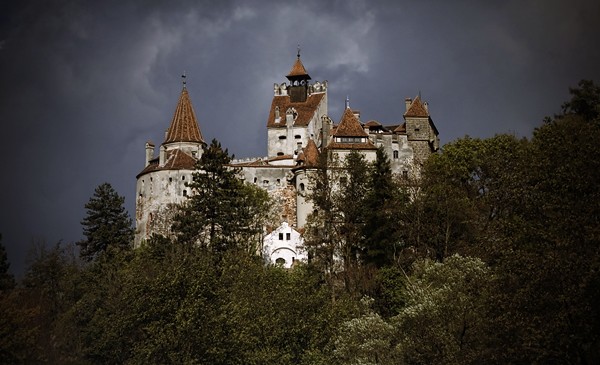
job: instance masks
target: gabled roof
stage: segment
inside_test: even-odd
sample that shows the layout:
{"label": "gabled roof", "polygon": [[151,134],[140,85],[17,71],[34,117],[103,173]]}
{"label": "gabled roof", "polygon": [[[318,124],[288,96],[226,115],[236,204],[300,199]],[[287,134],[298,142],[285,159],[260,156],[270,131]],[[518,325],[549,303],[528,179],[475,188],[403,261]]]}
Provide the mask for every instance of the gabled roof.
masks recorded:
{"label": "gabled roof", "polygon": [[428,113],[420,99],[420,96],[417,96],[411,103],[408,109],[404,114],[404,117],[429,117],[429,113]]}
{"label": "gabled roof", "polygon": [[365,126],[370,127],[375,127],[382,126],[382,124],[374,120],[372,120],[368,121],[365,125]]}
{"label": "gabled roof", "polygon": [[[281,96],[274,96],[271,107],[267,123],[267,127],[286,127],[286,112],[291,106],[299,113],[294,123],[297,126],[307,126],[313,117],[324,97],[325,93],[316,93],[308,96],[306,102],[299,102],[291,103],[289,95]],[[275,123],[275,111],[278,106],[280,118],[279,123]]]}
{"label": "gabled roof", "polygon": [[175,150],[168,151],[165,160],[165,164],[161,167],[159,164],[159,159],[158,157],[150,161],[149,165],[144,168],[137,176],[136,178],[148,173],[156,171],[167,170],[195,170],[197,159],[178,149],[173,149]]}
{"label": "gabled roof", "polygon": [[311,79],[306,70],[300,59],[300,57],[298,56],[290,72],[287,76],[288,79],[292,79],[292,78],[296,79],[301,78],[307,79]]}
{"label": "gabled roof", "polygon": [[166,136],[164,143],[181,142],[193,142],[204,143],[204,142],[192,105],[187,89],[184,87],[182,91],[171,123]]}
{"label": "gabled roof", "polygon": [[403,123],[393,130],[393,132],[402,134],[405,133],[406,133],[406,123]]}
{"label": "gabled roof", "polygon": [[340,122],[333,134],[333,136],[338,137],[368,137],[368,134],[364,130],[361,124],[350,108],[346,108],[343,114]]}

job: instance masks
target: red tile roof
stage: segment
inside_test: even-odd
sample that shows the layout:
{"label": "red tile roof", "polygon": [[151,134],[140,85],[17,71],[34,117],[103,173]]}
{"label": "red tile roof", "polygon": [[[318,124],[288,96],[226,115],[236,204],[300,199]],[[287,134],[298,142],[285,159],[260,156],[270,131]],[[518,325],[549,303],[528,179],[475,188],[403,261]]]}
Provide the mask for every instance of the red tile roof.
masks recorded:
{"label": "red tile roof", "polygon": [[393,132],[398,133],[406,133],[406,123],[404,123],[395,128]]}
{"label": "red tile roof", "polygon": [[167,152],[165,163],[162,167],[159,164],[159,158],[156,158],[150,161],[150,164],[139,173],[136,178],[148,173],[156,171],[167,170],[195,170],[197,159],[193,157],[178,149],[176,149]]}
{"label": "red tile roof", "polygon": [[410,106],[406,112],[404,114],[405,117],[429,117],[429,113],[428,113],[420,99],[420,96],[418,96],[411,102]]}
{"label": "red tile roof", "polygon": [[310,77],[307,72],[299,57],[298,56],[290,72],[287,76],[288,78],[293,77],[291,78],[296,78],[299,76],[308,76],[308,80]]}
{"label": "red tile roof", "polygon": [[374,120],[372,120],[368,121],[365,125],[365,126],[370,127],[382,126],[382,124]]}
{"label": "red tile roof", "polygon": [[303,160],[303,165],[308,167],[317,166],[319,162],[319,151],[315,142],[311,139],[309,139],[309,140],[306,147],[304,147],[303,152],[304,157]]}
{"label": "red tile roof", "polygon": [[[289,96],[274,96],[271,107],[267,123],[267,127],[286,127],[286,112],[288,108],[293,107],[299,113],[294,124],[297,126],[307,126],[313,117],[325,94],[326,93],[317,93],[309,96],[305,102],[292,103]],[[279,107],[280,122],[275,124],[275,109]]]}
{"label": "red tile roof", "polygon": [[334,136],[339,137],[368,137],[368,134],[364,130],[362,126],[359,121],[350,108],[346,108],[343,114],[340,122],[333,134]]}
{"label": "red tile roof", "polygon": [[179,142],[204,142],[192,105],[187,89],[184,87],[181,94],[176,108],[175,113],[167,133],[164,143]]}

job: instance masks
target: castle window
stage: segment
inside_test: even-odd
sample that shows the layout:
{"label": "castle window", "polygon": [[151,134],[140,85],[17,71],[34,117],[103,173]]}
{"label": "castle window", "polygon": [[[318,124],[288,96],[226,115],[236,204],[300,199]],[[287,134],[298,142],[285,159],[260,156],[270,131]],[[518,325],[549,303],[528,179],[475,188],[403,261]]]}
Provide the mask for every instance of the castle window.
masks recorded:
{"label": "castle window", "polygon": [[277,258],[275,262],[276,262],[277,265],[284,266],[286,262],[284,258]]}
{"label": "castle window", "polygon": [[196,157],[197,153],[196,151],[192,151],[192,157]]}
{"label": "castle window", "polygon": [[414,130],[415,132],[419,132],[420,130],[420,128],[415,128]]}
{"label": "castle window", "polygon": [[253,183],[254,182],[256,185],[257,181],[257,177],[254,177]]}
{"label": "castle window", "polygon": [[185,180],[185,176],[186,175],[182,176],[182,180]]}
{"label": "castle window", "polygon": [[277,185],[280,185],[280,181],[281,183],[280,179],[277,179]]}
{"label": "castle window", "polygon": [[187,190],[183,190],[183,196],[187,196]]}
{"label": "castle window", "polygon": [[291,233],[286,233],[286,240],[290,240],[291,238]]}
{"label": "castle window", "polygon": [[172,182],[172,177],[169,177],[169,182]]}
{"label": "castle window", "polygon": [[305,190],[305,186],[304,183],[300,183],[299,187],[301,192],[303,192]]}
{"label": "castle window", "polygon": [[297,139],[301,139],[301,135],[295,135],[294,138]]}
{"label": "castle window", "polygon": [[282,156],[285,154],[283,152],[279,152],[278,151],[277,156]]}
{"label": "castle window", "polygon": [[269,180],[263,180],[263,185],[265,185],[265,186],[269,184]]}
{"label": "castle window", "polygon": [[396,150],[394,150],[393,153],[393,157],[394,159],[398,159],[399,157],[399,152]]}
{"label": "castle window", "polygon": [[283,240],[283,233],[279,233],[279,240]]}
{"label": "castle window", "polygon": [[288,137],[284,136],[279,136],[280,141],[281,140],[284,140]]}

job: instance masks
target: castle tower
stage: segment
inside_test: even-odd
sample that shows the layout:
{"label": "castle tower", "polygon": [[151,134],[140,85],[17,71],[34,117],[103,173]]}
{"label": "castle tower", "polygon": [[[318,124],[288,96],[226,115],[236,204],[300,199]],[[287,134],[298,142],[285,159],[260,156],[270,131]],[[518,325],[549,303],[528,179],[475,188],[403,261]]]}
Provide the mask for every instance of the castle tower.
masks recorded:
{"label": "castle tower", "polygon": [[418,171],[425,161],[431,154],[439,149],[439,133],[430,116],[427,103],[422,102],[419,94],[414,100],[409,98],[405,100],[406,111],[403,116],[405,121],[404,131],[406,134],[408,142],[413,151],[413,164]]}
{"label": "castle tower", "polygon": [[188,92],[185,82],[178,101],[172,121],[165,134],[165,139],[160,148],[158,157],[154,157],[154,145],[147,142],[145,147],[146,155],[145,167],[137,176],[136,193],[136,216],[135,247],[139,247],[143,240],[147,239],[153,234],[170,235],[170,227],[175,211],[175,205],[182,203],[190,192],[185,183],[191,181],[196,162],[201,156],[206,143],[204,142]]}
{"label": "castle tower", "polygon": [[327,115],[327,81],[310,84],[311,78],[303,64],[299,53],[287,77],[290,84],[274,84],[274,95],[267,123],[268,153],[269,158],[275,157],[295,159],[303,147],[307,145],[309,139],[317,141],[320,137],[322,125],[322,118]]}

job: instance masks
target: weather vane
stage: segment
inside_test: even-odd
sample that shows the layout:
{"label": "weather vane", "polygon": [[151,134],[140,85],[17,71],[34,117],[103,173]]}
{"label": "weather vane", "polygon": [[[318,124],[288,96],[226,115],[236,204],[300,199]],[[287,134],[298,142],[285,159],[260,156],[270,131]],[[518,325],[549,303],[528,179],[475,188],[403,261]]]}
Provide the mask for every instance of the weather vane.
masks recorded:
{"label": "weather vane", "polygon": [[297,49],[297,58],[300,58],[300,44],[298,44]]}
{"label": "weather vane", "polygon": [[185,89],[186,85],[186,74],[185,69],[182,75],[181,74],[183,86]]}

